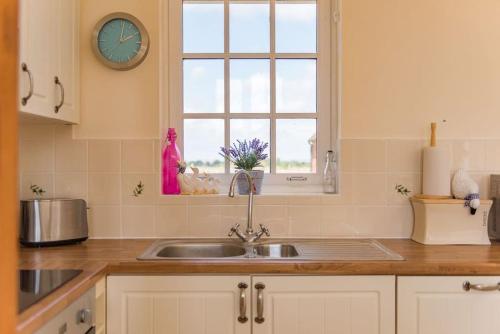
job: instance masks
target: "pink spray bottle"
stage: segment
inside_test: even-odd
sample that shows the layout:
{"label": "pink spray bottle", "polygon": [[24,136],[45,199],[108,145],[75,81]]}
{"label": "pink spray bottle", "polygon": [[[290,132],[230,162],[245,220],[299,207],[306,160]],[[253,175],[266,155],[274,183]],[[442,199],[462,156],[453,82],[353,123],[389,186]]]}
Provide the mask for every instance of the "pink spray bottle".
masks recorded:
{"label": "pink spray bottle", "polygon": [[162,183],[162,194],[180,194],[180,187],[177,178],[177,174],[179,170],[178,163],[181,159],[180,152],[176,144],[176,140],[177,136],[174,128],[168,128],[167,139],[168,143],[166,147],[164,148],[162,156],[162,172],[163,178]]}

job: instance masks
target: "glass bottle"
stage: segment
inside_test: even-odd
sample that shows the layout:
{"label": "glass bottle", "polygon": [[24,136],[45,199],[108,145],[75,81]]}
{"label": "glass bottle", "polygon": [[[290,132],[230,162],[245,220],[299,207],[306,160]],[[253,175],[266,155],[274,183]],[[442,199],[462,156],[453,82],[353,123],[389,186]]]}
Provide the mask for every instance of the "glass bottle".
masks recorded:
{"label": "glass bottle", "polygon": [[326,155],[325,162],[325,167],[323,175],[323,193],[337,193],[337,169],[335,155],[333,151],[329,150]]}
{"label": "glass bottle", "polygon": [[178,164],[181,159],[179,148],[176,144],[176,133],[174,128],[169,128],[167,136],[167,145],[163,151],[162,160],[162,174],[163,178],[162,183],[162,194],[180,194],[180,188],[177,176],[179,168]]}

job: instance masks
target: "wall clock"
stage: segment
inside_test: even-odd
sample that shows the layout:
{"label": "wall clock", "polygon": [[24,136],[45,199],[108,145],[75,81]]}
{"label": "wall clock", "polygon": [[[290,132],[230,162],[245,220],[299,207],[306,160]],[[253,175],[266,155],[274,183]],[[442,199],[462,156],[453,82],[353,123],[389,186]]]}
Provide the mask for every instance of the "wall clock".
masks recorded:
{"label": "wall clock", "polygon": [[108,15],[102,18],[96,25],[93,33],[92,40],[93,51],[101,62],[112,69],[121,70],[130,70],[142,63],[147,55],[149,48],[149,36],[143,24],[135,17],[127,13],[117,12]]}

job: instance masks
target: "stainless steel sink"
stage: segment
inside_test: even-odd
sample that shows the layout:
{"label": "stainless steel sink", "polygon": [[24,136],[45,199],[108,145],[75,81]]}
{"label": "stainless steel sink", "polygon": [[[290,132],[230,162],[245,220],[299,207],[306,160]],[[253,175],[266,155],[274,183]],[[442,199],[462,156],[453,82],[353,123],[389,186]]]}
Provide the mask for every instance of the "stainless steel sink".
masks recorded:
{"label": "stainless steel sink", "polygon": [[156,256],[162,258],[218,258],[242,256],[246,254],[246,249],[241,246],[231,244],[217,243],[177,243],[173,244],[167,245],[157,252]]}
{"label": "stainless steel sink", "polygon": [[366,239],[297,239],[267,240],[252,244],[244,243],[235,240],[221,239],[186,239],[180,240],[168,239],[156,241],[137,258],[141,260],[164,260],[187,259],[234,259],[261,260],[265,259],[278,261],[293,260],[359,261],[390,261],[405,260],[400,255],[385,247],[376,240]]}
{"label": "stainless steel sink", "polygon": [[293,245],[285,244],[265,244],[263,245],[259,245],[254,247],[254,252],[255,250],[256,255],[265,257],[278,258],[287,258],[300,256],[296,249]]}

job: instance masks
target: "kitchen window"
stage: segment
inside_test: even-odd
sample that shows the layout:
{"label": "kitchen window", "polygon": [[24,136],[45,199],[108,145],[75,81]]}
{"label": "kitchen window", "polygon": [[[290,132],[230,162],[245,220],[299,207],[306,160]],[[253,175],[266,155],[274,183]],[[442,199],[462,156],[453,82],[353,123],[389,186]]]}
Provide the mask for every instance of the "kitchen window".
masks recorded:
{"label": "kitchen window", "polygon": [[169,20],[164,20],[163,37],[162,60],[164,64],[162,91],[164,109],[169,109],[168,116],[162,119],[163,127],[172,126],[177,129],[182,156],[187,163],[217,176],[227,183],[234,168],[219,155],[221,146],[229,147],[236,140],[258,138],[270,144],[267,150],[268,157],[263,166],[266,173],[264,192],[319,192],[326,153],[329,149],[337,150],[339,95],[337,5],[336,0],[172,0],[168,0],[165,5]]}

